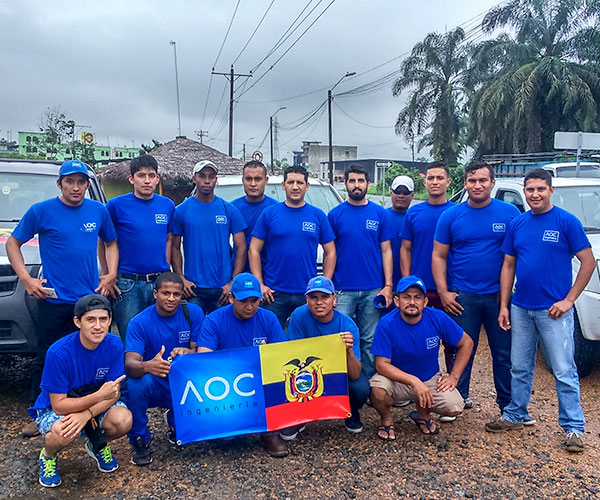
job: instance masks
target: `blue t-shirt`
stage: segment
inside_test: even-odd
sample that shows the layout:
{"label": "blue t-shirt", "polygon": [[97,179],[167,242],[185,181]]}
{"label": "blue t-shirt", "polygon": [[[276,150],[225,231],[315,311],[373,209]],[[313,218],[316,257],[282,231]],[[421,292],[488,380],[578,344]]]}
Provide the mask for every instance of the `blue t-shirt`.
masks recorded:
{"label": "blue t-shirt", "polygon": [[189,347],[190,342],[196,341],[205,318],[202,309],[198,306],[188,303],[187,305],[190,315],[191,329],[180,306],[175,314],[171,316],[159,316],[155,305],[149,306],[140,313],[132,318],[127,329],[125,352],[134,352],[142,355],[142,361],[147,361],[154,358],[164,344],[165,350],[163,356],[164,360],[168,358],[172,349],[176,347]]}
{"label": "blue t-shirt", "polygon": [[492,198],[490,204],[482,208],[473,208],[466,202],[451,207],[442,213],[437,223],[434,240],[450,246],[447,270],[448,282],[457,289],[468,293],[483,294],[498,292],[500,288],[499,281],[504,255],[501,248],[507,228],[511,220],[521,214],[514,205]]}
{"label": "blue t-shirt", "polygon": [[400,266],[400,249],[402,240],[400,236],[406,215],[406,212],[397,212],[392,208],[388,208],[387,211],[390,225],[394,236],[390,240],[393,257],[393,290],[395,290],[398,282],[402,276]]}
{"label": "blue t-shirt", "polygon": [[216,196],[210,203],[202,203],[194,197],[189,198],[176,207],[173,222],[173,234],[177,236],[183,236],[184,268],[184,276],[200,288],[220,288],[232,279],[232,273],[230,235],[239,233],[246,228],[246,224],[238,209],[230,203],[225,201]]}
{"label": "blue t-shirt", "polygon": [[433,248],[434,244],[434,236],[437,222],[443,212],[455,204],[452,202],[448,201],[440,205],[433,205],[426,202],[420,203],[410,207],[407,213],[401,235],[401,239],[410,241],[412,242],[411,253],[411,274],[420,277],[424,282],[428,290],[436,290],[436,286],[433,278],[431,266]]}
{"label": "blue t-shirt", "polygon": [[76,207],[68,206],[57,197],[33,205],[29,208],[12,234],[19,242],[24,243],[31,239],[35,234],[39,234],[39,244],[44,278],[48,280],[44,286],[54,288],[58,299],[46,299],[50,302],[74,304],[78,299],[88,294],[93,294],[99,283],[97,246],[99,237],[104,242],[114,241],[117,236],[108,212],[105,206],[96,201],[84,198],[82,204]]}
{"label": "blue t-shirt", "polygon": [[509,226],[502,248],[505,253],[516,258],[516,287],[511,301],[518,306],[527,309],[546,309],[556,302],[564,299],[572,287],[572,267],[571,260],[576,253],[591,246],[580,221],[572,214],[558,207],[554,207],[542,214],[534,214],[529,211],[512,220]]}
{"label": "blue t-shirt", "polygon": [[136,197],[133,192],[116,197],[109,201],[106,205],[117,233],[119,252],[119,272],[126,273],[146,274],[164,271],[170,269],[166,259],[167,237],[168,233],[172,232],[172,220],[175,207],[173,201],[166,197],[154,193],[151,199],[147,200]]}
{"label": "blue t-shirt", "polygon": [[376,328],[371,349],[373,355],[390,359],[393,366],[424,381],[431,379],[440,369],[438,358],[440,343],[440,339],[452,346],[456,346],[462,338],[463,331],[445,312],[425,306],[420,322],[413,325],[405,322],[398,307],[380,319]]}
{"label": "blue t-shirt", "polygon": [[312,315],[307,305],[295,309],[290,318],[287,334],[288,340],[297,340],[344,332],[348,332],[352,333],[353,339],[353,351],[357,359],[361,360],[360,349],[360,337],[358,328],[354,321],[347,315],[334,309],[334,315],[331,321],[326,323],[321,322]]}
{"label": "blue t-shirt", "polygon": [[102,342],[93,350],[89,350],[82,345],[79,330],[63,337],[50,346],[46,354],[45,363],[41,381],[41,392],[34,404],[28,411],[32,418],[36,417],[36,410],[41,409],[51,408],[50,394],[67,394],[73,390],[89,384],[102,384],[106,382],[113,381],[125,374],[123,344],[119,336],[108,333]]}
{"label": "blue t-shirt", "polygon": [[266,264],[262,271],[264,284],[277,291],[296,294],[305,292],[308,281],[317,275],[317,250],[319,244],[325,244],[333,241],[335,237],[325,214],[322,210],[307,203],[299,208],[291,208],[282,202],[265,209],[259,218],[253,231],[252,235],[264,241],[266,249]]}
{"label": "blue t-shirt", "polygon": [[[369,201],[366,205],[355,206],[345,202],[333,208],[328,214],[328,218],[335,236],[337,259],[333,280],[336,290],[370,290],[383,287],[385,283],[384,276],[380,243],[390,240],[394,235],[391,229],[386,211],[383,207]],[[361,267],[357,272],[357,265]]]}
{"label": "blue t-shirt", "polygon": [[[245,231],[247,246],[249,247],[251,240],[253,230],[259,217],[266,207],[279,203],[274,199],[265,195],[262,201],[255,203],[248,202],[245,195],[230,202],[239,209],[247,225]],[[264,250],[261,254],[262,267],[264,268],[266,261],[264,258],[265,254]],[[246,272],[250,272],[249,262],[247,260],[245,270]]]}
{"label": "blue t-shirt", "polygon": [[263,342],[268,343],[282,342],[286,340],[283,330],[275,314],[263,308],[258,308],[256,314],[247,320],[241,320],[235,316],[232,304],[213,311],[207,316],[202,326],[197,342],[197,347],[205,347],[214,351],[228,349],[257,346]]}

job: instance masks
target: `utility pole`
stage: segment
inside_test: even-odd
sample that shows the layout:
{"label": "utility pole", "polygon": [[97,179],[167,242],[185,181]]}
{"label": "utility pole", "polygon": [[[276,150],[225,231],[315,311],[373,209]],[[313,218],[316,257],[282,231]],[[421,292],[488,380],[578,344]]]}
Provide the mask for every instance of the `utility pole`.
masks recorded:
{"label": "utility pole", "polygon": [[196,134],[202,145],[203,143],[203,138],[208,136],[208,131],[198,130],[200,131],[195,131]]}
{"label": "utility pole", "polygon": [[180,138],[182,134],[181,129],[180,106],[179,88],[178,77],[178,68],[177,59],[176,46],[176,42],[171,40],[169,44],[173,46],[174,54],[175,67],[176,87],[177,102],[178,116],[178,135]]}
{"label": "utility pole", "polygon": [[243,143],[243,152],[242,161],[246,162],[246,144],[250,142],[248,141],[255,139],[255,137],[252,137],[248,139]]}
{"label": "utility pole", "polygon": [[270,115],[270,125],[269,129],[270,133],[270,146],[271,166],[271,174],[275,173],[274,172],[274,154],[273,133],[273,119],[279,111],[286,109],[285,105],[284,107],[280,107],[271,117]]}
{"label": "utility pole", "polygon": [[230,72],[226,73],[215,72],[213,67],[212,74],[225,76],[230,83],[230,98],[229,121],[229,147],[228,152],[229,156],[233,156],[233,119],[234,97],[234,83],[237,78],[242,77],[252,77],[252,74],[235,74],[233,65],[231,65]]}
{"label": "utility pole", "polygon": [[332,117],[331,106],[333,98],[332,92],[335,88],[344,78],[352,76],[356,74],[355,72],[348,72],[341,77],[338,81],[328,92],[328,142],[329,140],[328,149],[329,156],[328,163],[329,184],[333,184],[334,171],[333,164],[333,158],[332,135]]}

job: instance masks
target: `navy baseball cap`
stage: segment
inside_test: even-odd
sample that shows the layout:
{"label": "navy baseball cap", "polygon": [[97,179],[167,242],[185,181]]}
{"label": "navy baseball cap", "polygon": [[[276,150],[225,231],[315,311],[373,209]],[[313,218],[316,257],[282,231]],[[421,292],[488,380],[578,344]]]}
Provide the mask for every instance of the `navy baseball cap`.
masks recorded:
{"label": "navy baseball cap", "polygon": [[251,297],[263,298],[263,296],[258,279],[250,273],[241,273],[234,277],[232,284],[231,292],[237,300],[244,300]]}
{"label": "navy baseball cap", "polygon": [[399,281],[397,287],[396,292],[400,293],[406,291],[409,287],[415,286],[421,289],[425,293],[427,292],[426,287],[423,280],[414,275],[410,275],[403,278]]}
{"label": "navy baseball cap", "polygon": [[89,294],[84,296],[78,300],[74,307],[74,314],[77,318],[81,318],[85,313],[95,310],[104,310],[108,311],[109,315],[112,315],[112,310],[110,302],[107,298],[101,295],[93,294]]}
{"label": "navy baseball cap", "polygon": [[324,276],[318,276],[313,278],[308,282],[305,294],[306,296],[310,293],[319,291],[330,295],[335,293],[335,289],[332,281],[328,278]]}
{"label": "navy baseball cap", "polygon": [[78,173],[85,175],[87,177],[89,177],[89,173],[88,168],[86,164],[78,160],[68,160],[62,164],[59,170],[59,177],[67,176],[68,175]]}

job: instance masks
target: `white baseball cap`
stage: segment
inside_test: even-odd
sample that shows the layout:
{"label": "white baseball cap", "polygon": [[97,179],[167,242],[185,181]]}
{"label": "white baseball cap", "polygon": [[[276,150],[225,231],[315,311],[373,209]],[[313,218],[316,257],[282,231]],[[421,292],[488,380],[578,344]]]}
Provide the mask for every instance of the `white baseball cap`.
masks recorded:
{"label": "white baseball cap", "polygon": [[413,179],[405,175],[401,175],[396,177],[395,177],[391,185],[391,190],[394,191],[399,187],[403,186],[407,188],[410,192],[414,192],[414,184]]}

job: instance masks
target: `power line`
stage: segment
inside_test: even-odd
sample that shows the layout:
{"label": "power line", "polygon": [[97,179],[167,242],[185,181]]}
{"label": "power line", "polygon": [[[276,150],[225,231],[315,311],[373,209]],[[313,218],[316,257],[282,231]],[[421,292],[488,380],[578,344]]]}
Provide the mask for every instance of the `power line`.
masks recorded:
{"label": "power line", "polygon": [[210,124],[207,128],[209,129],[207,130],[211,130],[217,116],[220,111],[223,100],[227,90],[228,86],[227,82],[225,82],[222,94],[217,107],[213,115],[213,118]]}
{"label": "power line", "polygon": [[234,60],[232,64],[235,64],[239,58],[243,53],[257,32],[268,13],[273,5],[275,1],[276,0],[272,0],[259,22],[258,24],[238,55]]}
{"label": "power line", "polygon": [[342,108],[337,103],[336,101],[333,101],[334,104],[342,113],[353,121],[357,123],[370,128],[381,129],[387,129],[394,128],[394,126],[377,126],[368,124],[358,120],[354,118],[350,115]]}
{"label": "power line", "polygon": [[213,65],[213,71],[216,66],[225,44],[229,34],[232,25],[239,6],[241,0],[238,0],[231,19],[224,38],[218,53],[215,61]]}

